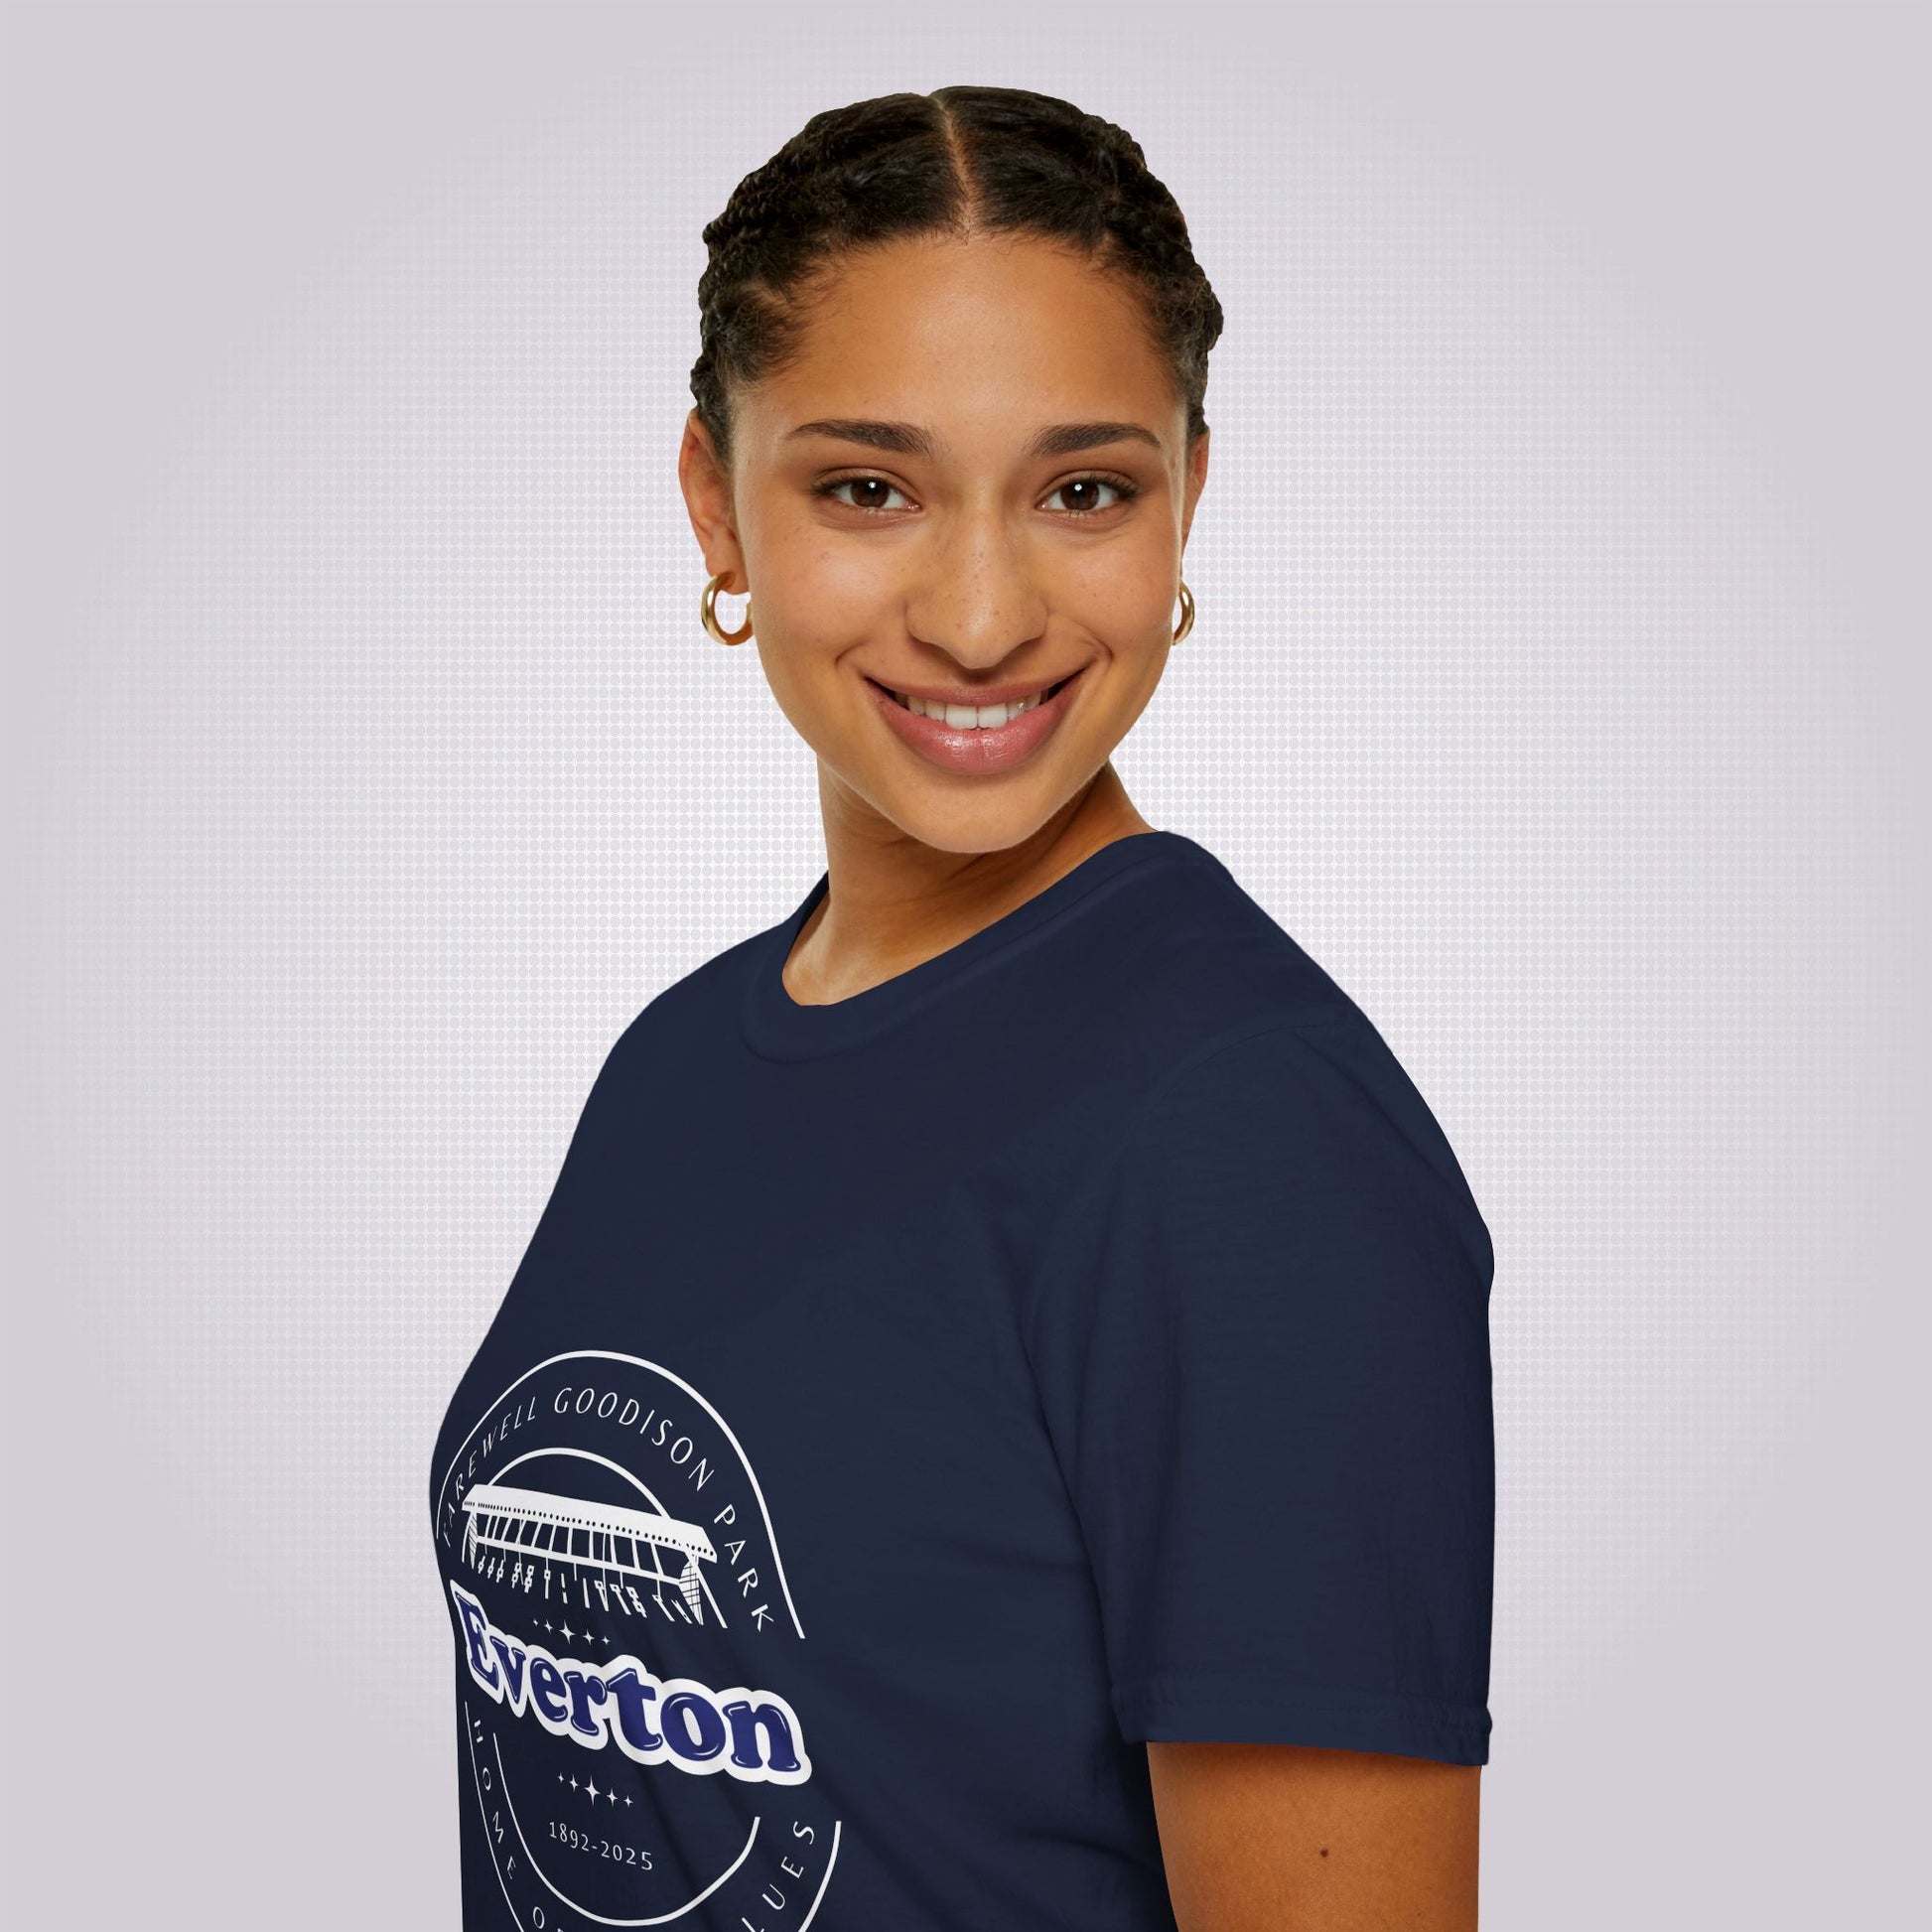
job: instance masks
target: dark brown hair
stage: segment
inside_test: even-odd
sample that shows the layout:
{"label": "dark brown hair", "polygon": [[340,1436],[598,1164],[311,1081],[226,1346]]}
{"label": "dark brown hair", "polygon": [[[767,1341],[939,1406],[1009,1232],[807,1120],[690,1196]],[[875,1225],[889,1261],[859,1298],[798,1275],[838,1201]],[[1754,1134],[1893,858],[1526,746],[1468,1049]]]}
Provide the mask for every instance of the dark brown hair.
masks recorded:
{"label": "dark brown hair", "polygon": [[702,232],[710,255],[699,284],[702,349],[690,375],[697,412],[727,466],[731,455],[730,392],[779,367],[795,340],[814,278],[835,267],[841,255],[897,238],[939,232],[1021,232],[1074,244],[1138,284],[1156,344],[1168,358],[1187,412],[1189,442],[1206,428],[1203,406],[1209,351],[1222,331],[1222,310],[1191,249],[1186,223],[1171,193],[1149,170],[1141,146],[1121,128],[1053,96],[1001,86],[947,86],[928,94],[894,93],[819,113],[735,189],[725,208]]}

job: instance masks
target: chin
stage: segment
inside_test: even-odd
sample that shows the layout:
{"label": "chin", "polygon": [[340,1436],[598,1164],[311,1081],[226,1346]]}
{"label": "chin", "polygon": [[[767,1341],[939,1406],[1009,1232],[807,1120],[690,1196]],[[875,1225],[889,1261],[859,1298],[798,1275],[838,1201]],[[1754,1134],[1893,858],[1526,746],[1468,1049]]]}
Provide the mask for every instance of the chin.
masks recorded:
{"label": "chin", "polygon": [[1045,786],[1009,781],[969,781],[909,789],[901,784],[865,788],[864,794],[878,811],[908,837],[934,850],[969,855],[1002,851],[1024,843],[1064,808],[1079,786]]}

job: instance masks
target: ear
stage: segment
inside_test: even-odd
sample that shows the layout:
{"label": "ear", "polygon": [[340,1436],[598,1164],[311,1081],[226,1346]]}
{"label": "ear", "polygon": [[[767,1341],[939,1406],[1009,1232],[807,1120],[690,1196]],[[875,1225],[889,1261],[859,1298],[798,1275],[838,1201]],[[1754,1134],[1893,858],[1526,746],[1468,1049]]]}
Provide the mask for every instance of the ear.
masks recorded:
{"label": "ear", "polygon": [[688,413],[678,456],[678,478],[693,528],[703,555],[708,575],[726,574],[720,590],[734,596],[747,594],[749,585],[737,530],[730,476],[695,408]]}
{"label": "ear", "polygon": [[1204,429],[1188,449],[1181,516],[1181,542],[1184,549],[1196,505],[1206,479],[1211,432]]}

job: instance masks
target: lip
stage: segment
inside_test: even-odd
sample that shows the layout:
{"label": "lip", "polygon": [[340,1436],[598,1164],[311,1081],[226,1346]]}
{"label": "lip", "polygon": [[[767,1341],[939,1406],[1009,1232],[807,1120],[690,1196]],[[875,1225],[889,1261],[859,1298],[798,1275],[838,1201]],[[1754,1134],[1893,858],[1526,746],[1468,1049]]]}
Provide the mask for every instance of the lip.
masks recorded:
{"label": "lip", "polygon": [[[1067,676],[1056,693],[1002,727],[958,729],[900,706],[884,685],[868,676],[865,681],[873,700],[901,741],[935,766],[958,775],[986,775],[1006,771],[1034,755],[1060,726],[1082,682],[1085,666]],[[979,704],[1007,702],[1040,686],[996,687],[973,695]]]}

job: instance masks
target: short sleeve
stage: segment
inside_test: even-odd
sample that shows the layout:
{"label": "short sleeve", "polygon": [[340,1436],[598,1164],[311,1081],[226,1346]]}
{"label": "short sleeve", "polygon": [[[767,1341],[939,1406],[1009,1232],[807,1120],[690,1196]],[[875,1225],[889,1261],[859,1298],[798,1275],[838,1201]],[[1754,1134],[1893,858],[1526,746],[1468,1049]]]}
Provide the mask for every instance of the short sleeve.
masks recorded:
{"label": "short sleeve", "polygon": [[1495,1467],[1487,1308],[1494,1260],[1488,1234],[1446,1138],[1378,1032],[1352,1007],[1327,1021],[1281,1026],[1200,1049],[1159,1078],[1124,1126],[1104,1177],[1070,1213],[1094,1218],[1087,1237],[1059,1248],[1061,1276],[1041,1283],[1030,1340],[1044,1416],[1094,1569],[1114,1711],[1126,1739],[1302,1743],[1477,1764],[1487,1761]]}

